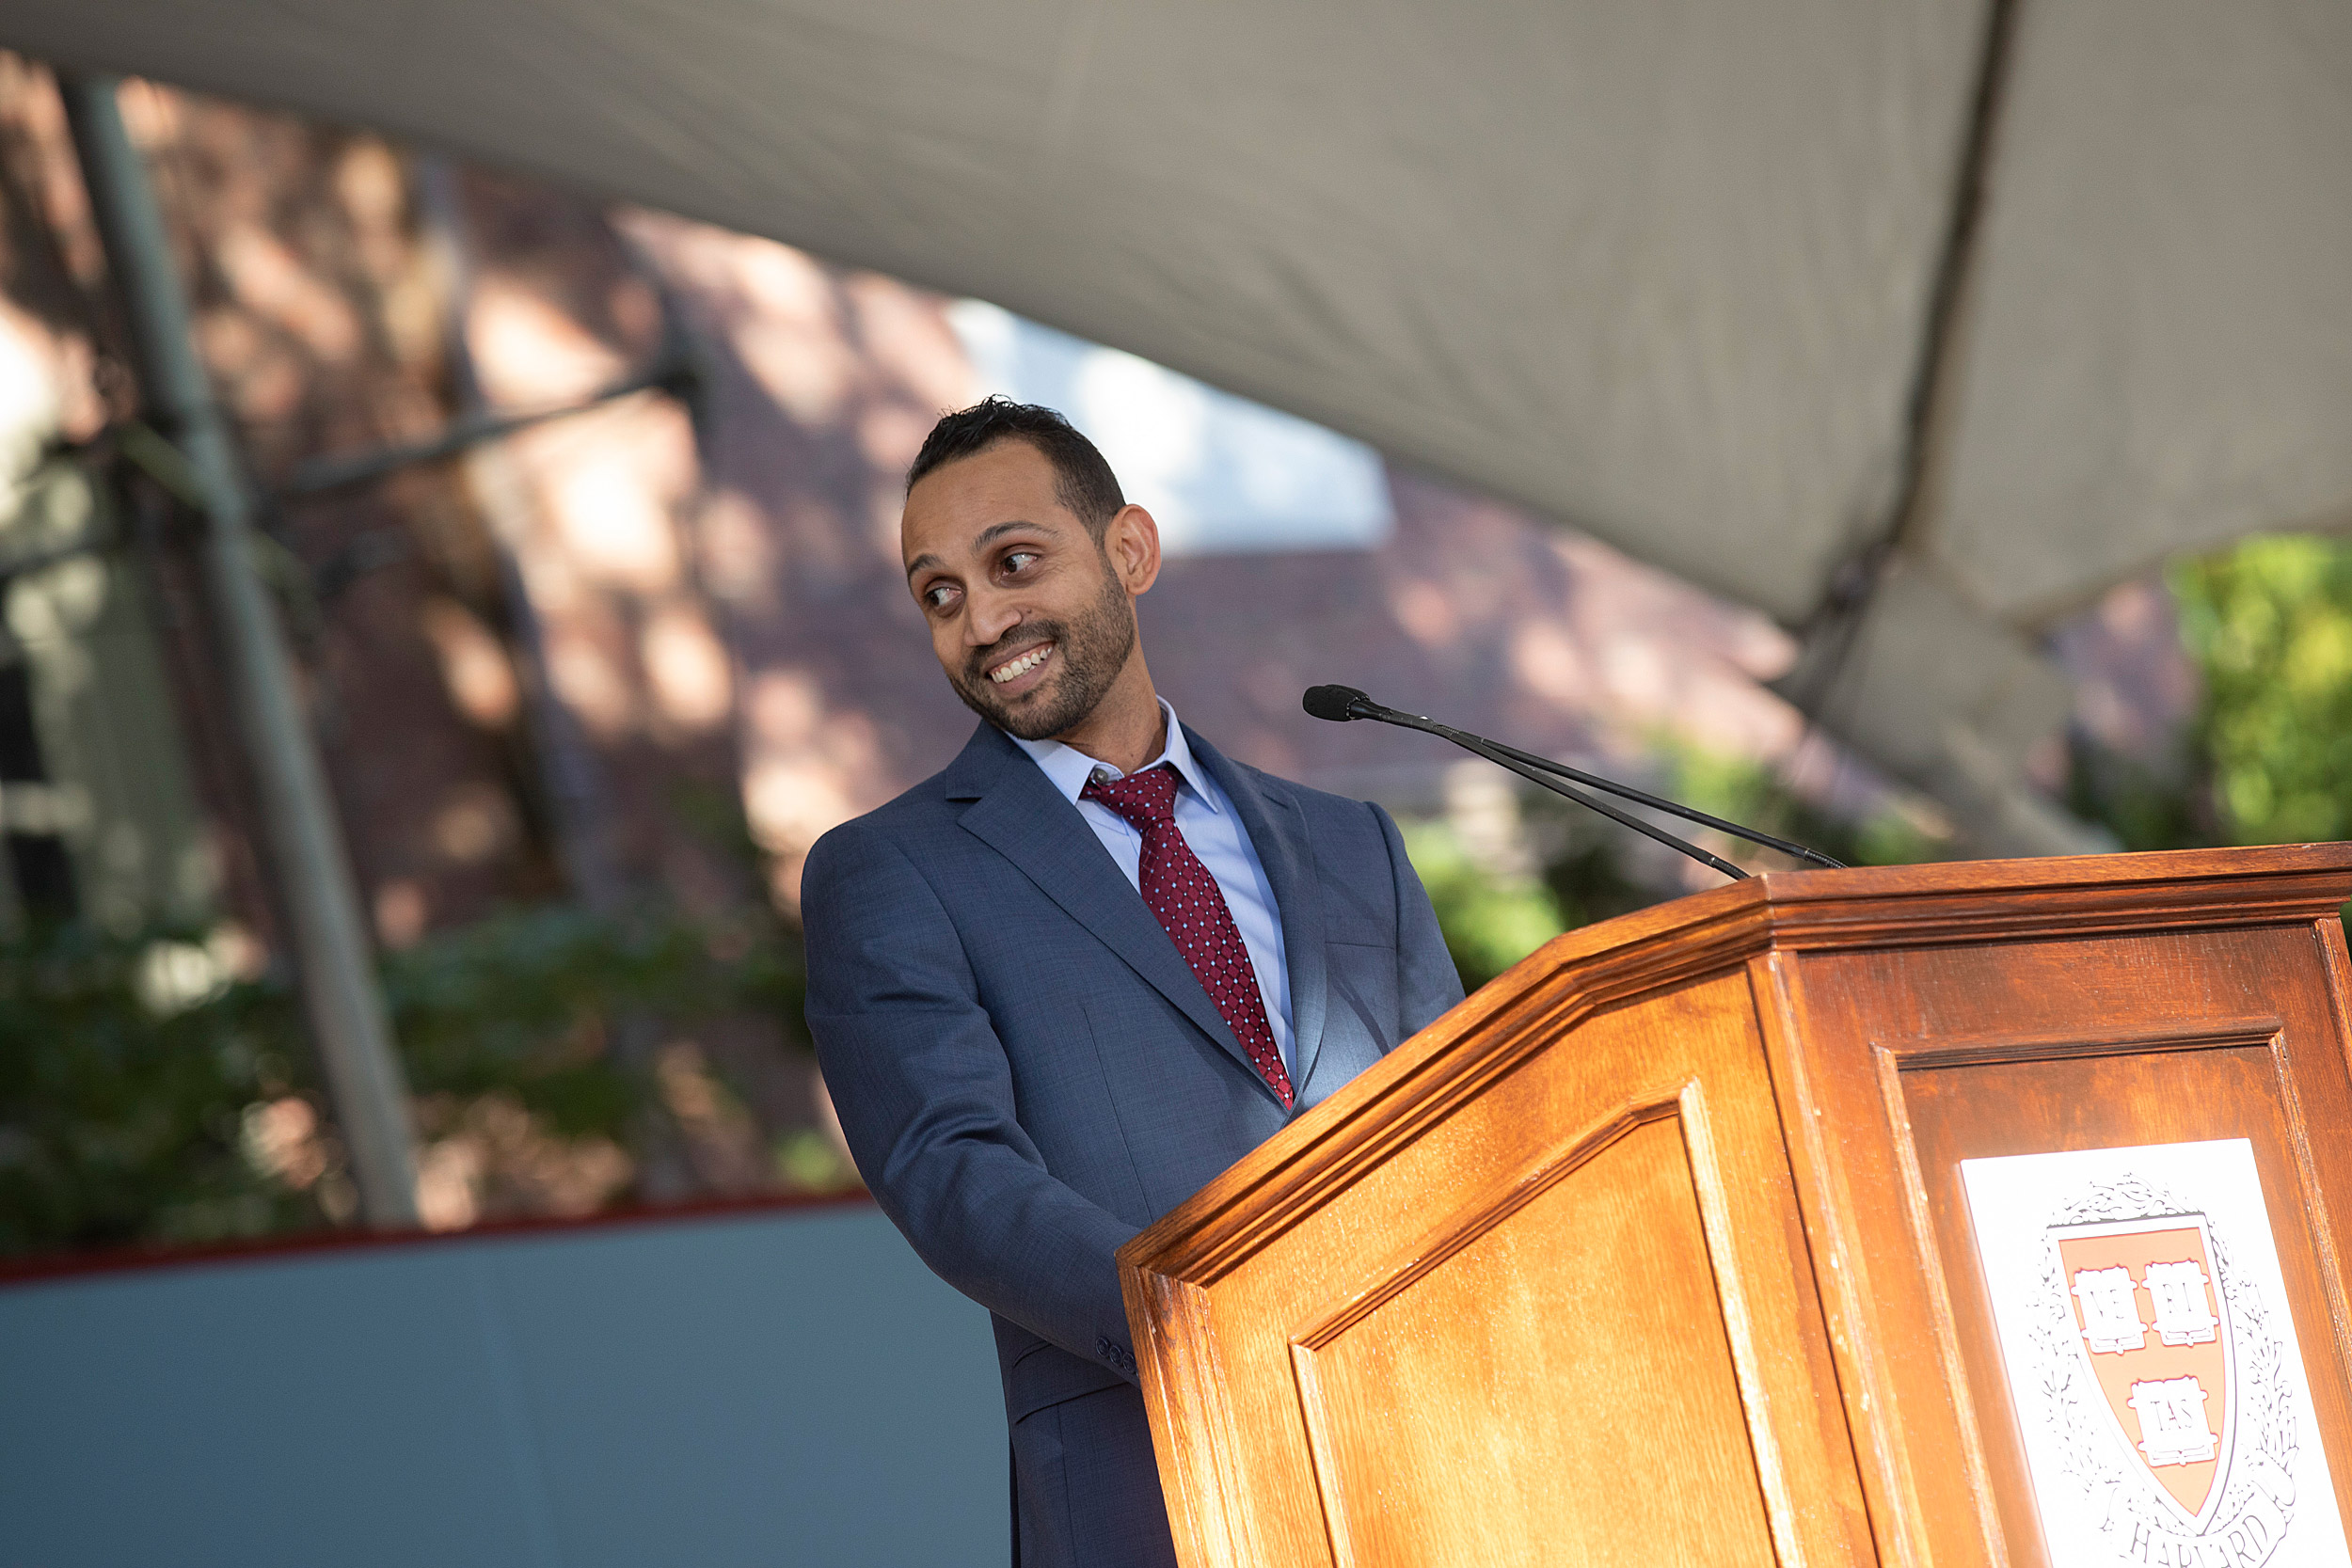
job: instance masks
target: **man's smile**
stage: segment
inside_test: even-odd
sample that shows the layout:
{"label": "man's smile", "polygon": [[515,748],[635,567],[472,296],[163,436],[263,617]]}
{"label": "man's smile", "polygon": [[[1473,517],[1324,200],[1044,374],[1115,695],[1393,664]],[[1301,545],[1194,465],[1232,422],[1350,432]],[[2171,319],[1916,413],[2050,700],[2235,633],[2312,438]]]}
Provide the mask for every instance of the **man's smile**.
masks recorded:
{"label": "man's smile", "polygon": [[1001,689],[1017,684],[1033,685],[1035,681],[1024,682],[1023,678],[1031,674],[1046,663],[1055,650],[1057,644],[1050,641],[1028,647],[987,671],[989,680]]}

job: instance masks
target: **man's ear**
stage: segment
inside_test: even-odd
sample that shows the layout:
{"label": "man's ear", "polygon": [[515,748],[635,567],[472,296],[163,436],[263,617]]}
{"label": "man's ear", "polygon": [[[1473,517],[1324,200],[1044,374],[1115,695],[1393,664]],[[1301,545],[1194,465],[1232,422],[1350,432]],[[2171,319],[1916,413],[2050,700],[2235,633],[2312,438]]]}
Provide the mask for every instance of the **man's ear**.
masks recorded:
{"label": "man's ear", "polygon": [[1161,565],[1161,548],[1157,522],[1144,507],[1129,503],[1115,514],[1106,526],[1103,543],[1104,552],[1130,595],[1138,596],[1153,586]]}

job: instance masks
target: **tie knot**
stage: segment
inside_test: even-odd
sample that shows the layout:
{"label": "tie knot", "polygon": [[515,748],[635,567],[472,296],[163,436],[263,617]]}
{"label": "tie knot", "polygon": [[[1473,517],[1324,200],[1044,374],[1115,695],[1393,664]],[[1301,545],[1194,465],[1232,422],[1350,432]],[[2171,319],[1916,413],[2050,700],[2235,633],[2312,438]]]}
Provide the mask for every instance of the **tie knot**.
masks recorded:
{"label": "tie knot", "polygon": [[1082,793],[1083,798],[1094,800],[1109,807],[1139,831],[1173,820],[1173,803],[1179,780],[1171,768],[1165,765],[1112,781],[1099,777],[1090,779]]}

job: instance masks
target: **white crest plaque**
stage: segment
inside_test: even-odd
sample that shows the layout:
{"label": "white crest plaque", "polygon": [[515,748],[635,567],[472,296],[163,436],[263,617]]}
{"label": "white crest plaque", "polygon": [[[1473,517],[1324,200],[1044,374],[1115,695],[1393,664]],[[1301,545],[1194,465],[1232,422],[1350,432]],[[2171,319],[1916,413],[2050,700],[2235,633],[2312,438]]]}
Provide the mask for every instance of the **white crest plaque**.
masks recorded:
{"label": "white crest plaque", "polygon": [[2049,1554],[2054,1563],[2145,1568],[2352,1568],[2249,1142],[2234,1139],[1962,1161],[1963,1181]]}

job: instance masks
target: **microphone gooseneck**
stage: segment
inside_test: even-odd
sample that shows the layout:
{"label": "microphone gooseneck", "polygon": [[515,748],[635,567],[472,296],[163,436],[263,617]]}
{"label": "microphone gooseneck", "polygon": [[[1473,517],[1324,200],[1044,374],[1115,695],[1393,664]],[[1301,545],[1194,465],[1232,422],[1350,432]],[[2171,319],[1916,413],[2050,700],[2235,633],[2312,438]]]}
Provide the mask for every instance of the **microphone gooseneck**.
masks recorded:
{"label": "microphone gooseneck", "polygon": [[1753,830],[1652,794],[1430,720],[1380,705],[1356,688],[1322,684],[1304,692],[1301,706],[1310,716],[1331,721],[1368,720],[1432,734],[1673,848],[1737,880],[1750,874],[1724,859],[1562,782],[1566,779],[1831,869],[1843,869],[1842,863],[1810,847]]}

